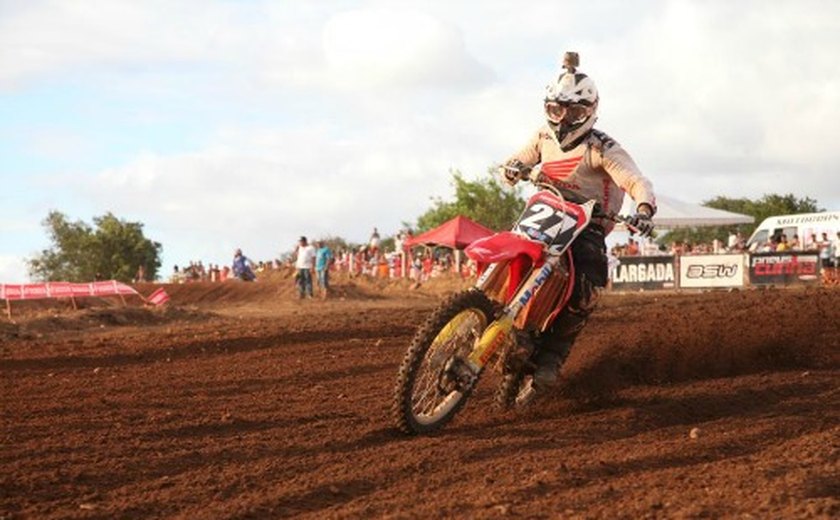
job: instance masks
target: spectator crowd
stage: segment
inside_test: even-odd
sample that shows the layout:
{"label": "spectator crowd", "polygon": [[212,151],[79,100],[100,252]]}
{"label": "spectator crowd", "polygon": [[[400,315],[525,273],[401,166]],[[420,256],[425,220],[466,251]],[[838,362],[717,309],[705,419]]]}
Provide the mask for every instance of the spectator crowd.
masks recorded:
{"label": "spectator crowd", "polygon": [[[360,246],[339,247],[334,251],[326,240],[309,241],[306,236],[301,236],[293,251],[282,258],[265,261],[253,261],[237,249],[230,265],[205,264],[200,260],[183,267],[175,265],[169,279],[170,283],[213,282],[226,282],[232,280],[254,281],[259,279],[261,274],[273,271],[293,271],[299,298],[329,297],[331,274],[344,273],[351,277],[364,277],[385,279],[409,277],[418,284],[439,276],[456,273],[456,258],[452,250],[444,247],[407,247],[406,243],[412,236],[410,230],[402,230],[393,239],[393,247],[385,248],[378,229],[374,228],[369,240]],[[460,265],[460,276],[476,276],[476,264],[464,256]]]}
{"label": "spectator crowd", "polygon": [[677,256],[742,253],[748,252],[753,253],[800,251],[818,252],[823,266],[840,266],[840,233],[835,237],[829,237],[828,233],[812,234],[803,241],[795,233],[791,238],[784,234],[771,235],[767,241],[762,243],[753,243],[747,249],[746,240],[741,233],[731,233],[725,243],[716,239],[708,243],[693,243],[685,241],[674,241],[667,245],[659,245],[650,240],[641,242],[631,237],[627,243],[614,245],[610,251],[611,257],[640,256],[673,255]]}
{"label": "spectator crowd", "polygon": [[[351,277],[364,277],[384,279],[397,278],[410,278],[418,285],[438,276],[457,274],[465,278],[477,276],[477,265],[463,254],[459,260],[455,255],[459,253],[445,247],[405,246],[412,234],[407,230],[400,231],[393,239],[393,247],[386,249],[378,231],[375,227],[367,243],[355,247],[343,246],[333,250],[326,240],[317,240],[310,243],[305,236],[301,236],[293,252],[280,259],[253,262],[237,248],[231,265],[205,264],[201,261],[192,261],[185,267],[174,266],[170,279],[170,283],[245,281],[258,280],[263,273],[282,270],[294,271],[299,298],[329,297],[331,276],[342,272]],[[682,256],[687,255],[757,252],[812,251],[819,253],[823,266],[840,266],[840,233],[830,238],[827,233],[813,234],[802,241],[799,236],[773,235],[766,243],[754,244],[747,248],[745,238],[739,233],[731,233],[726,242],[715,240],[708,243],[692,243],[685,241],[674,241],[666,245],[660,245],[650,240],[642,241],[631,238],[624,244],[615,245],[609,252],[609,257],[672,255]]]}

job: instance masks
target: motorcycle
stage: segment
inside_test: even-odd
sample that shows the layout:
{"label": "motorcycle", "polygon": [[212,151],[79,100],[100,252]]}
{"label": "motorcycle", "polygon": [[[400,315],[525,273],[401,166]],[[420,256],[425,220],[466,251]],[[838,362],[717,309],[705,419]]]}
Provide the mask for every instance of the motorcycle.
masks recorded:
{"label": "motorcycle", "polygon": [[[574,202],[565,198],[562,191],[537,177],[535,184],[539,189],[527,202],[524,210],[512,229],[475,241],[464,252],[483,268],[475,285],[470,289],[454,294],[439,305],[417,331],[401,362],[393,398],[392,415],[398,429],[409,434],[425,434],[440,429],[461,410],[487,367],[495,357],[502,376],[494,398],[501,409],[524,407],[533,401],[537,393],[533,385],[535,351],[528,341],[517,341],[517,336],[544,332],[567,304],[574,288],[575,272],[570,246],[595,217],[625,223],[631,232],[637,231],[629,222],[629,218],[603,212],[594,200]],[[526,178],[528,171],[517,172],[520,178]]]}
{"label": "motorcycle", "polygon": [[235,278],[241,281],[246,282],[252,282],[256,281],[256,276],[250,268],[246,268],[246,269],[239,273],[235,275]]}

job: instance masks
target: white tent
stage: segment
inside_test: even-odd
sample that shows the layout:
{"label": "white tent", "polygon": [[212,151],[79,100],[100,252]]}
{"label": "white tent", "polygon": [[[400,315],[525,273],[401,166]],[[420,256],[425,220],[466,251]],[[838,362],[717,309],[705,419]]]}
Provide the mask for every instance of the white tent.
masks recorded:
{"label": "white tent", "polygon": [[[718,226],[754,223],[754,217],[750,216],[707,207],[678,200],[667,196],[657,195],[657,213],[652,220],[658,229],[670,229],[690,227]],[[625,215],[630,215],[634,213],[635,205],[630,196],[626,196],[620,214]]]}

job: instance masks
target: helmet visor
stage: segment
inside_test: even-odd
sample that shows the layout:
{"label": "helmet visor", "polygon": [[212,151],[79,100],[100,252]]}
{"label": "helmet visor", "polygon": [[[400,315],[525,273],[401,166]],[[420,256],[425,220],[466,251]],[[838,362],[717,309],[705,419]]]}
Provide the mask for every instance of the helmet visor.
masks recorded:
{"label": "helmet visor", "polygon": [[584,120],[589,115],[589,111],[587,107],[581,104],[575,103],[562,103],[554,101],[545,101],[545,108],[546,116],[551,123],[560,124],[573,124]]}

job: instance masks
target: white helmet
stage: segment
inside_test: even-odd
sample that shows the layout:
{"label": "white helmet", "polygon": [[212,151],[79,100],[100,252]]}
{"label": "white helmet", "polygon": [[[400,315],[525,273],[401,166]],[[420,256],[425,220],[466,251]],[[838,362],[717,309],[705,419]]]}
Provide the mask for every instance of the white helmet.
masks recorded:
{"label": "white helmet", "polygon": [[547,85],[544,106],[548,123],[555,132],[561,147],[564,151],[574,147],[592,128],[597,118],[597,110],[599,98],[596,86],[593,80],[584,74],[576,72],[574,65],[566,66],[568,71],[561,75],[558,80]]}

